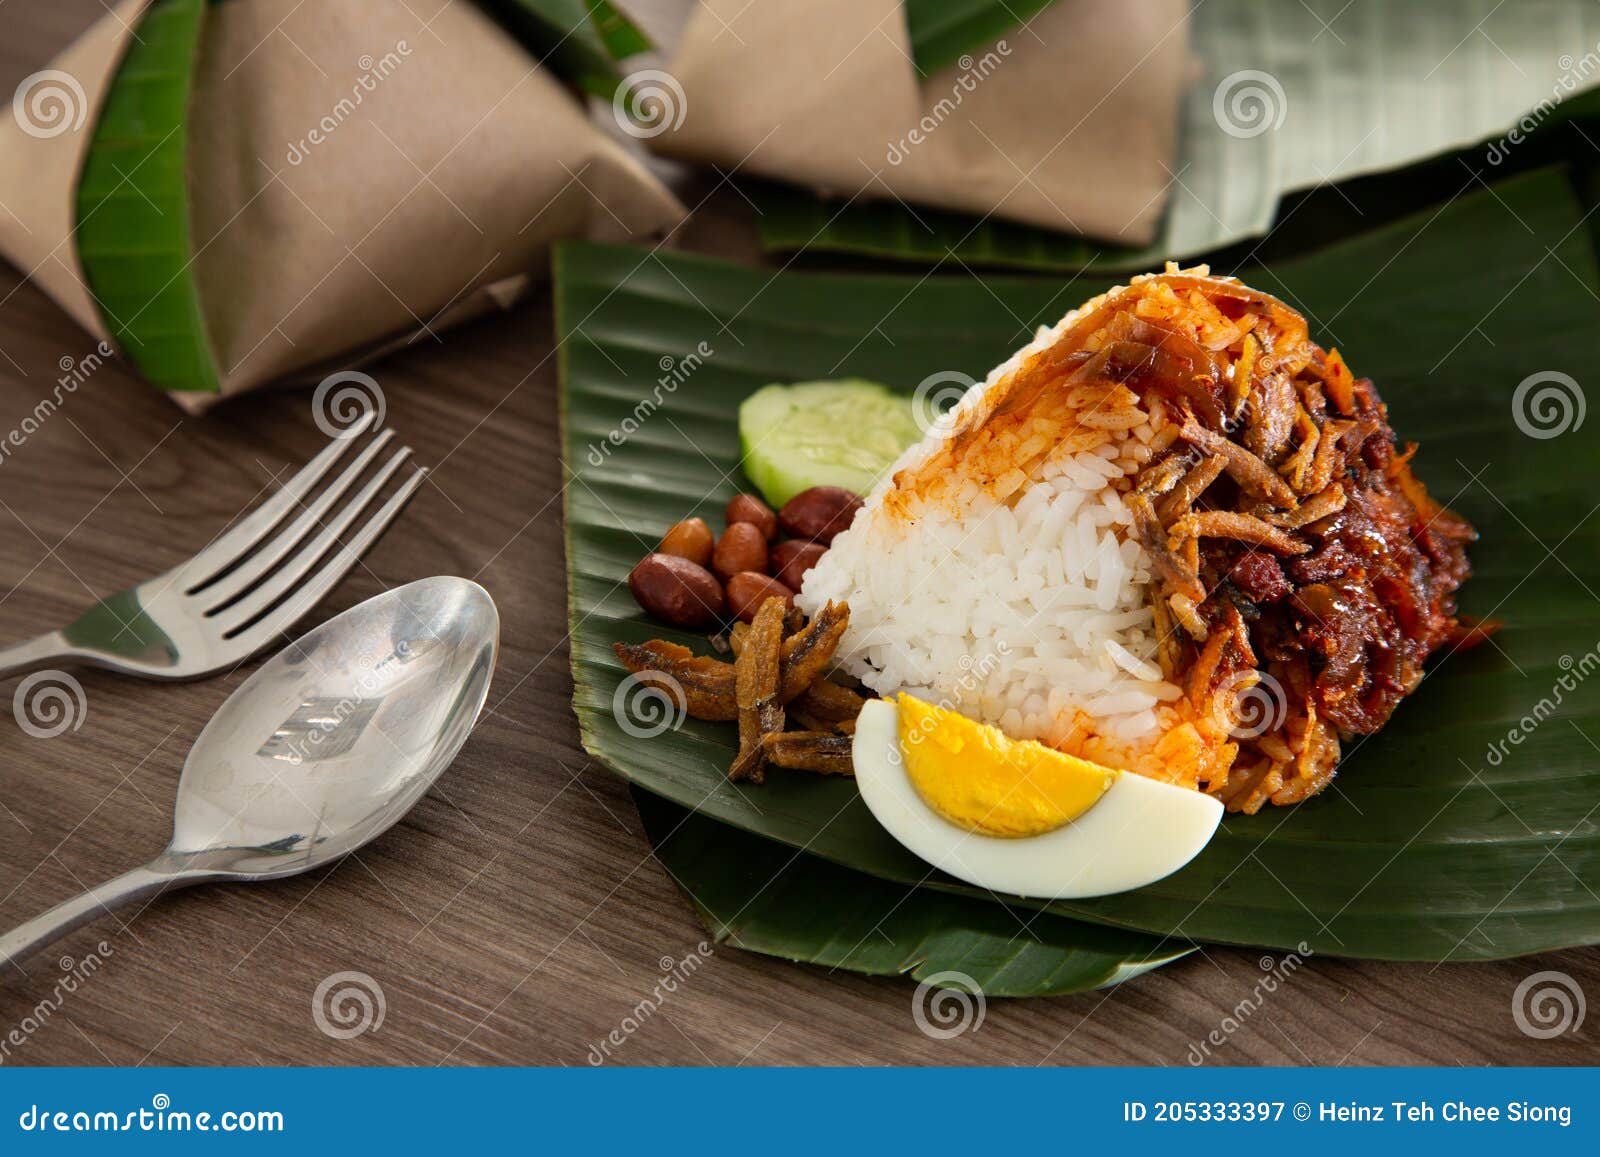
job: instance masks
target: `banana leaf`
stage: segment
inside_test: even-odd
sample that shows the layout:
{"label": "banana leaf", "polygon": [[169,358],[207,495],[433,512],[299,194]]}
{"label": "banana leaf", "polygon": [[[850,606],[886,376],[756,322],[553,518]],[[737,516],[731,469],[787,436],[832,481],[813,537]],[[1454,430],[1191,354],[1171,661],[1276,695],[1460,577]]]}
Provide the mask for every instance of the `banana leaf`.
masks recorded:
{"label": "banana leaf", "polygon": [[912,54],[919,74],[924,77],[957,60],[964,54],[983,48],[1030,19],[1054,0],[972,0],[904,0],[903,7]]}
{"label": "banana leaf", "polygon": [[1193,952],[1191,945],[993,902],[883,881],[718,823],[636,788],[632,792],[657,858],[683,890],[716,942],[771,956],[872,975],[904,975],[942,987],[976,988],[989,997],[1065,995],[1115,985]]}
{"label": "banana leaf", "polygon": [[535,56],[581,90],[609,101],[622,78],[616,62],[650,49],[652,43],[634,23],[607,0],[477,0],[481,5]]}
{"label": "banana leaf", "polygon": [[[1148,246],[1120,246],[995,219],[880,201],[822,200],[800,190],[761,185],[755,193],[762,243],[769,251],[854,252],[915,262],[960,261],[997,267],[1127,270],[1243,242],[1304,211],[1284,198],[1298,191],[1392,169],[1458,149],[1462,160],[1450,166],[1439,199],[1476,186],[1474,172],[1492,174],[1522,162],[1530,140],[1575,116],[1593,116],[1600,100],[1590,87],[1600,82],[1600,12],[1580,0],[1533,0],[1513,7],[1490,0],[1428,0],[1397,6],[1381,0],[1308,0],[1303,4],[1265,5],[1252,0],[1209,0],[1191,9],[1191,45],[1206,71],[1185,98],[1169,208],[1156,239]],[[1337,212],[1331,191],[1322,201]]]}
{"label": "banana leaf", "polygon": [[[1415,468],[1431,490],[1481,529],[1462,609],[1506,624],[1492,642],[1438,664],[1380,734],[1348,746],[1335,788],[1301,806],[1227,818],[1212,844],[1183,871],[1136,893],[1048,906],[1052,912],[1168,936],[1392,959],[1494,958],[1600,941],[1600,680],[1582,681],[1600,661],[1600,600],[1590,591],[1600,570],[1600,524],[1587,474],[1600,452],[1600,423],[1581,421],[1582,390],[1570,387],[1564,433],[1545,439],[1523,383],[1552,372],[1584,376],[1600,357],[1600,286],[1583,207],[1564,171],[1546,170],[1497,184],[1418,216],[1272,268],[1228,269],[1306,312],[1314,335],[1379,384],[1401,437],[1422,443]],[[567,244],[556,256],[574,700],[586,749],[638,785],[713,819],[891,882],[976,894],[956,881],[934,876],[872,821],[848,780],[776,774],[761,788],[728,783],[732,728],[686,719],[645,740],[616,697],[624,677],[610,644],[666,636],[706,650],[705,641],[648,620],[628,596],[627,572],[675,520],[694,514],[715,521],[741,480],[735,406],[767,381],[856,375],[908,388],[937,370],[981,374],[1104,282],[776,273],[637,248]]]}
{"label": "banana leaf", "polygon": [[218,373],[206,333],[194,273],[189,197],[186,181],[188,107],[206,0],[155,0],[143,14],[105,97],[76,190],[77,248],[88,287],[113,338],[146,378],[172,390],[217,391]]}

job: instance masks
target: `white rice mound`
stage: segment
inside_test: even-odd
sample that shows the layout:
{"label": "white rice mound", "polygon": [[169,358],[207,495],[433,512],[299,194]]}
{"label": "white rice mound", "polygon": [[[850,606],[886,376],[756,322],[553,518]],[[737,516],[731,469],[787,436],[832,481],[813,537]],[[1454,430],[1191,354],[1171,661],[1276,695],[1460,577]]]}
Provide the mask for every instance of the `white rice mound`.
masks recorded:
{"label": "white rice mound", "polygon": [[851,623],[836,655],[843,669],[882,695],[903,691],[999,727],[1013,738],[1032,738],[1099,762],[1167,777],[1157,753],[1163,735],[1182,721],[1173,708],[1182,695],[1156,665],[1157,636],[1147,589],[1154,575],[1147,554],[1130,533],[1131,516],[1123,501],[1135,474],[1176,435],[1159,401],[1130,408],[1125,399],[1106,422],[1105,406],[1091,400],[1078,409],[1066,394],[1046,406],[1024,403],[1029,419],[952,464],[947,457],[922,471],[964,433],[983,429],[1014,389],[1026,396],[1023,370],[1034,355],[1050,349],[1120,289],[1074,311],[970,390],[953,411],[902,457],[868,497],[861,513],[805,578],[797,603],[810,616],[829,601],[848,601]]}

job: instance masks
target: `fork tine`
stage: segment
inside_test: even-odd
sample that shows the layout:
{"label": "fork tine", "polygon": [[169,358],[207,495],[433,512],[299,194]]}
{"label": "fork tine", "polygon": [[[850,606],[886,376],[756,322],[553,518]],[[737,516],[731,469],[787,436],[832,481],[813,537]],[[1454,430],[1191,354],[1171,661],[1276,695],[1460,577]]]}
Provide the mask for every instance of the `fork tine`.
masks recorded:
{"label": "fork tine", "polygon": [[225,569],[252,547],[292,511],[336,462],[376,420],[376,412],[371,409],[332,440],[269,499],[195,555],[185,566],[185,578],[190,584],[184,593],[191,593]]}
{"label": "fork tine", "polygon": [[312,539],[254,589],[233,605],[215,613],[217,627],[225,635],[241,627],[282,598],[311,573],[322,557],[339,544],[346,533],[412,452],[408,447],[401,447]]}
{"label": "fork tine", "polygon": [[346,543],[284,603],[259,622],[237,635],[231,642],[246,648],[245,654],[251,654],[277,640],[326,596],[396,518],[429,473],[427,468],[420,466],[350,540]]}
{"label": "fork tine", "polygon": [[314,529],[322,523],[337,502],[358,480],[381,450],[393,437],[393,430],[383,430],[369,444],[287,528],[277,534],[239,567],[201,592],[210,613],[237,597],[271,572]]}

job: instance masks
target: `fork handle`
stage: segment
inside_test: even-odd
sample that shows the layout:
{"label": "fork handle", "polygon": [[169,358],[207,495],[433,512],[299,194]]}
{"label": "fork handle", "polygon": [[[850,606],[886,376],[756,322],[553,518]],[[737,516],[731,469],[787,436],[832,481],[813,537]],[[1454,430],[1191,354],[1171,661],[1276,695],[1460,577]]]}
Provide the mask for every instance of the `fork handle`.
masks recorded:
{"label": "fork handle", "polygon": [[122,874],[52,908],[0,937],[0,977],[4,976],[8,966],[19,965],[22,960],[48,944],[91,921],[118,908],[158,894],[166,889],[180,887],[200,881],[160,871],[144,866]]}
{"label": "fork handle", "polygon": [[76,651],[60,631],[53,631],[13,646],[0,649],[0,677],[36,670],[74,659]]}

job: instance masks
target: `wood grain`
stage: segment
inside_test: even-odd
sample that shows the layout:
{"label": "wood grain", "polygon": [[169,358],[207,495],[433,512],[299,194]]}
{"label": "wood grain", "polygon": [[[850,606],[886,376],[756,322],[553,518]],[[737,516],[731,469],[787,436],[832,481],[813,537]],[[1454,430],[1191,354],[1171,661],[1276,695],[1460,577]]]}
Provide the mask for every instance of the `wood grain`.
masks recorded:
{"label": "wood grain", "polygon": [[[506,633],[489,712],[455,766],[406,821],[354,858],[312,877],[263,886],[196,889],[77,933],[21,975],[0,976],[0,1037],[29,1018],[60,976],[58,956],[79,961],[106,941],[104,966],[3,1061],[16,1064],[586,1064],[591,1049],[636,1011],[670,961],[693,951],[705,933],[646,845],[622,783],[583,755],[569,703],[554,365],[547,295],[513,312],[426,340],[374,367],[396,429],[437,472],[411,508],[318,615],[336,612],[392,584],[447,571],[477,578],[499,601]],[[1222,1033],[1206,1064],[1594,1063],[1597,1024],[1545,1042],[1519,1032],[1510,1008],[1515,985],[1537,969],[1561,970],[1600,1000],[1600,958],[1586,950],[1502,963],[1432,967],[1313,959],[1256,1010],[1240,1014],[1262,974],[1260,951],[1216,948],[1105,994],[990,1005],[981,1029],[944,1042],[926,1038],[911,1019],[912,984],[820,971],[720,948],[610,1059],[629,1064],[1186,1064],[1207,1033]],[[306,390],[253,396],[190,420],[119,364],[109,364],[0,467],[0,640],[11,641],[67,620],[90,601],[176,563],[320,445]],[[84,672],[88,709],[82,728],[45,741],[0,727],[0,926],[8,926],[158,851],[166,839],[171,796],[187,745],[249,668],[225,678],[169,687]],[[87,354],[93,342],[13,269],[0,273],[0,433],[18,424],[55,381],[59,359]],[[0,7],[0,92],[6,92],[103,11],[97,0],[12,0]],[[386,996],[382,1028],[351,1040],[330,1039],[312,1020],[312,996],[320,980],[347,969],[371,974]],[[752,256],[747,207],[723,188],[677,241],[692,248]],[[656,33],[677,27],[683,3],[636,4]],[[691,205],[712,186],[688,184]]]}

